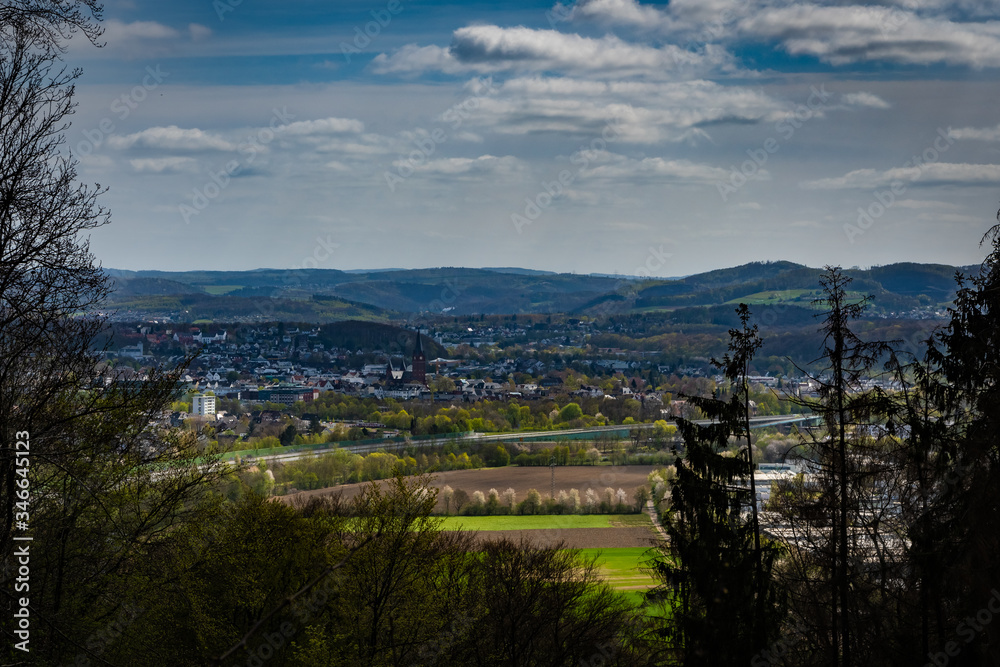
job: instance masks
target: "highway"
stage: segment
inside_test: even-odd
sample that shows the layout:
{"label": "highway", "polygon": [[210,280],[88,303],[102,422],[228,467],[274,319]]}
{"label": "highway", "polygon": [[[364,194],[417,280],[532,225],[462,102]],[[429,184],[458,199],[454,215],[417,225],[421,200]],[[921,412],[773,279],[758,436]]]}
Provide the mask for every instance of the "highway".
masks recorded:
{"label": "highway", "polygon": [[[586,440],[588,435],[617,434],[623,437],[628,437],[629,431],[637,429],[650,429],[656,427],[652,422],[628,425],[614,425],[552,431],[539,431],[496,433],[474,433],[457,438],[453,437],[407,442],[371,443],[353,445],[347,444],[309,451],[270,455],[258,458],[271,462],[288,462],[320,455],[340,450],[358,454],[366,454],[378,451],[396,451],[410,447],[432,447],[464,441],[485,442],[557,442],[561,440]],[[814,414],[794,414],[751,418],[751,429],[813,421],[819,418]],[[712,420],[693,420],[695,424],[705,425],[712,424]]]}

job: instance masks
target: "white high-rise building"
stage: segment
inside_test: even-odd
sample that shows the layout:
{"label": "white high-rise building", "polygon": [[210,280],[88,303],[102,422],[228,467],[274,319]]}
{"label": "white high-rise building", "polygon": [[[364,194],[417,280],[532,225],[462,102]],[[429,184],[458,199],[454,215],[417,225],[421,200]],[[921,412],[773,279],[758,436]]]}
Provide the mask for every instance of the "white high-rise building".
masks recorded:
{"label": "white high-rise building", "polygon": [[210,395],[197,394],[192,399],[192,406],[191,413],[200,416],[208,416],[216,414],[216,396]]}

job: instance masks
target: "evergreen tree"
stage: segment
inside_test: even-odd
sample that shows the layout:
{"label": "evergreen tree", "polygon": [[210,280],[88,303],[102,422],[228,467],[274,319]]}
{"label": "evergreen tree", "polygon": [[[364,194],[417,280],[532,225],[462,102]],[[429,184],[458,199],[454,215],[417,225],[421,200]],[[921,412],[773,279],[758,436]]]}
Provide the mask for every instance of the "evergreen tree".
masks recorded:
{"label": "evergreen tree", "polygon": [[[911,421],[921,426],[924,443],[921,462],[928,478],[920,498],[920,512],[912,527],[913,553],[924,592],[920,600],[920,622],[928,638],[923,656],[941,655],[949,642],[957,642],[961,652],[956,661],[969,665],[994,665],[1000,663],[1000,641],[997,634],[966,621],[987,604],[1000,579],[1000,565],[994,555],[1000,551],[1000,522],[996,509],[1000,504],[1000,306],[1000,225],[993,226],[982,239],[992,247],[977,273],[968,278],[957,275],[958,290],[947,327],[932,338],[921,388],[932,408],[922,410],[932,418],[920,422],[920,411],[911,411]],[[955,636],[956,627],[969,628],[972,635]]]}
{"label": "evergreen tree", "polygon": [[[749,440],[748,388],[745,380],[749,363],[760,344],[755,327],[749,325],[750,310],[742,303],[738,309],[742,328],[730,331],[729,354],[712,363],[724,371],[734,390],[727,401],[718,396],[686,398],[716,422],[703,426],[684,419],[677,419],[685,446],[685,456],[676,462],[677,478],[670,491],[670,508],[662,518],[669,540],[659,546],[660,553],[650,564],[652,572],[661,582],[648,596],[649,601],[664,603],[672,608],[662,632],[680,665],[746,665],[776,637],[782,614],[779,592],[770,574],[781,549],[776,544],[761,539],[753,485],[753,466]],[[732,452],[731,438],[746,438],[746,450]]]}

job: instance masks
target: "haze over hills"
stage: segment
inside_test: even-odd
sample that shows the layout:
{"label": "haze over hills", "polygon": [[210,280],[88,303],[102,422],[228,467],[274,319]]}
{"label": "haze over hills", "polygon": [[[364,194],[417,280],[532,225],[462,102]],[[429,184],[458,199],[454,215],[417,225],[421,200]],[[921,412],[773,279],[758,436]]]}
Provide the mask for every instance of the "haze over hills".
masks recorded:
{"label": "haze over hills", "polygon": [[[310,321],[351,318],[381,320],[405,314],[474,314],[567,313],[582,315],[602,315],[724,305],[741,301],[761,305],[787,304],[808,307],[818,295],[821,270],[789,261],[751,263],[675,279],[651,279],[558,273],[516,268],[442,268],[373,270],[360,272],[329,269],[171,272],[106,270],[116,287],[111,306],[132,315],[186,313],[185,319],[282,319]],[[940,310],[954,298],[956,271],[967,275],[978,268],[932,264],[904,263],[844,271],[854,279],[852,289],[857,295],[870,294],[875,297],[873,313],[894,315]]]}

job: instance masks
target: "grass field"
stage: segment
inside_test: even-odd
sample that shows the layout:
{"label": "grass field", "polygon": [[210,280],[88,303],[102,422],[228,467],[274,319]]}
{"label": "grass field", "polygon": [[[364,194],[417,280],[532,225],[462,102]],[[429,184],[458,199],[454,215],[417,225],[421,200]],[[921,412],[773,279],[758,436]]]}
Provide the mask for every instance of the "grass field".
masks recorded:
{"label": "grass field", "polygon": [[544,530],[590,528],[609,528],[646,526],[651,525],[648,515],[642,514],[631,515],[523,515],[501,516],[444,516],[442,529],[449,530],[491,531],[514,530]]}
{"label": "grass field", "polygon": [[201,286],[208,294],[215,295],[221,295],[244,288],[242,285],[203,285]]}
{"label": "grass field", "polygon": [[631,548],[582,549],[581,554],[587,557],[597,557],[597,563],[604,578],[615,588],[621,590],[644,590],[657,584],[656,580],[639,569],[651,553],[649,549],[641,547]]}
{"label": "grass field", "polygon": [[746,303],[750,305],[772,304],[780,302],[791,301],[807,296],[812,298],[819,293],[815,290],[797,289],[791,290],[780,290],[761,292],[747,295],[725,302],[728,304]]}
{"label": "grass field", "polygon": [[[760,292],[746,295],[724,302],[728,305],[735,305],[741,303],[745,303],[749,305],[774,305],[782,303],[792,304],[808,308],[820,308],[811,301],[823,296],[822,291],[813,289],[792,289],[790,290],[777,290]],[[864,295],[860,292],[848,290],[845,294],[848,303],[856,303],[863,299]]]}

